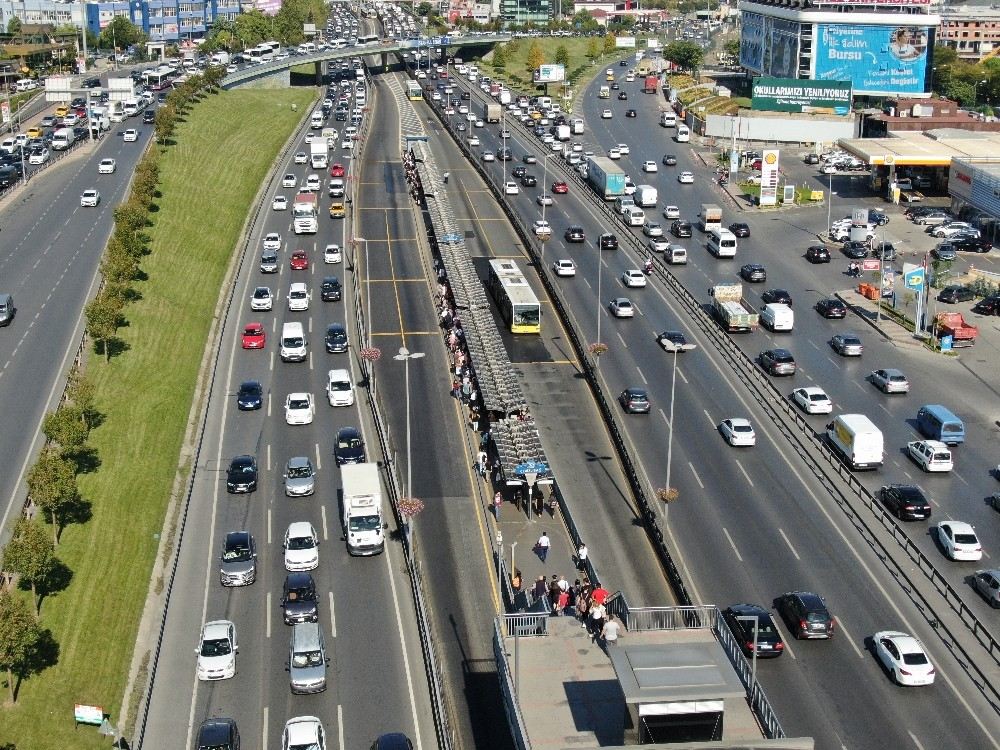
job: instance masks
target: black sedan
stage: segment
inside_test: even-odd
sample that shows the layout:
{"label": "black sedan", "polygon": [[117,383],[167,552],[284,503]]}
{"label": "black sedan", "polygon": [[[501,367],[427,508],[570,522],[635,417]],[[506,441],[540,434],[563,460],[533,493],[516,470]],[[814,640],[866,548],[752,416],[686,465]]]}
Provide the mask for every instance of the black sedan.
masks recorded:
{"label": "black sedan", "polygon": [[993,316],[1000,315],[1000,296],[992,296],[985,298],[972,307],[972,312],[982,315]]}
{"label": "black sedan", "polygon": [[256,460],[252,455],[240,455],[233,458],[227,471],[227,492],[234,494],[255,492],[257,486],[258,470]]}
{"label": "black sedan", "polygon": [[932,513],[931,505],[921,489],[917,485],[897,484],[891,484],[881,487],[880,494],[881,500],[888,510],[902,520],[924,520],[929,519]]}
{"label": "black sedan", "polygon": [[364,440],[359,430],[353,427],[345,427],[338,430],[335,440],[334,455],[338,465],[363,463],[366,459]]}
{"label": "black sedan", "polygon": [[237,393],[237,406],[239,410],[255,410],[261,408],[263,399],[263,392],[262,385],[257,381],[244,381],[240,386]]}
{"label": "black sedan", "polygon": [[842,319],[846,317],[847,312],[846,305],[838,299],[830,298],[820,299],[816,304],[815,308],[822,317],[829,319]]}
{"label": "black sedan", "polygon": [[992,245],[990,241],[970,236],[958,236],[949,239],[949,244],[953,246],[957,252],[966,252],[987,253],[992,250]]}
{"label": "black sedan", "polygon": [[526,187],[532,187],[537,185],[537,179],[534,175],[530,174],[525,174],[521,179],[521,184]]}
{"label": "black sedan", "polygon": [[957,285],[949,285],[941,290],[937,298],[941,302],[952,304],[975,299],[975,292],[969,287]]}
{"label": "black sedan", "polygon": [[866,258],[869,252],[869,247],[868,243],[861,241],[848,241],[843,244],[843,252],[848,258],[856,260]]}
{"label": "black sedan", "polygon": [[599,246],[601,250],[617,250],[619,246],[618,239],[615,234],[609,233],[600,234],[599,241]]}
{"label": "black sedan", "polygon": [[524,166],[517,166],[512,169],[511,173],[513,177],[518,178],[522,178],[527,172],[527,168]]}
{"label": "black sedan", "polygon": [[565,230],[564,237],[566,242],[580,243],[585,242],[586,237],[583,227],[578,225],[571,225]]}
{"label": "black sedan", "polygon": [[637,116],[637,111],[634,109],[627,109],[625,113],[625,117],[628,118],[636,118]]}
{"label": "black sedan", "polygon": [[650,411],[650,403],[646,390],[641,388],[631,387],[625,389],[620,393],[619,398],[620,403],[627,413],[634,414],[648,414]]}
{"label": "black sedan", "polygon": [[776,303],[785,304],[791,307],[792,305],[792,299],[789,293],[783,289],[775,288],[764,291],[761,296],[763,302],[770,304]]}
{"label": "black sedan", "polygon": [[749,263],[742,266],[740,270],[740,275],[745,281],[757,283],[766,281],[767,276],[765,267],[763,265],[754,263]]}
{"label": "black sedan", "polygon": [[729,225],[729,230],[738,238],[745,238],[750,237],[750,229],[748,224],[744,222],[734,222]]}
{"label": "black sedan", "polygon": [[678,238],[688,238],[692,237],[692,232],[693,232],[691,223],[687,221],[677,220],[671,224],[671,233]]}
{"label": "black sedan", "polygon": [[809,592],[788,592],[777,598],[775,602],[775,607],[785,620],[796,639],[828,639],[833,637],[836,623],[826,606],[825,601],[819,595]]}
{"label": "black sedan", "polygon": [[348,349],[348,339],[347,332],[343,324],[337,323],[329,325],[326,331],[325,340],[326,351],[329,353],[345,353]]}
{"label": "black sedan", "polygon": [[666,166],[677,166],[677,161],[676,156],[672,154],[665,154],[662,159],[662,163]]}
{"label": "black sedan", "polygon": [[750,604],[736,604],[722,611],[723,618],[745,655],[750,656],[754,653],[755,643],[757,658],[769,658],[778,657],[783,653],[784,643],[772,619],[769,611],[760,605]]}
{"label": "black sedan", "polygon": [[819,245],[811,245],[806,252],[806,259],[810,262],[815,264],[831,262],[831,256],[829,251],[825,246]]}

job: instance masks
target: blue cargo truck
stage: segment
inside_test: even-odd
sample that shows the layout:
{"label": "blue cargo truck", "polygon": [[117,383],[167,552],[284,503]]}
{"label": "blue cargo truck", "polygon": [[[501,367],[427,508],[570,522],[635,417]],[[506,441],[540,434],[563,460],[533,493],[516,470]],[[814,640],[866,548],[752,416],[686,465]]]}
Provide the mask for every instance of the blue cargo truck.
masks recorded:
{"label": "blue cargo truck", "polygon": [[588,160],[587,179],[590,184],[604,200],[611,201],[624,194],[625,186],[625,175],[622,169],[612,160],[607,157],[590,157]]}

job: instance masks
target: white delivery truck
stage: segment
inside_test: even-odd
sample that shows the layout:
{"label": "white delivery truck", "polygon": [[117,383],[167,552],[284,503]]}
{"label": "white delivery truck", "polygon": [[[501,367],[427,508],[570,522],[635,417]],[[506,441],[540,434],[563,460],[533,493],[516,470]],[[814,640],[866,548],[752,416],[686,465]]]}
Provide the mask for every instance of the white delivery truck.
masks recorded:
{"label": "white delivery truck", "polygon": [[579,118],[575,118],[570,121],[571,128],[574,135],[579,135],[585,133],[585,124],[583,120]]}
{"label": "white delivery truck", "polygon": [[557,140],[563,142],[570,140],[571,136],[571,131],[570,126],[565,124],[556,126],[556,131],[555,135]]}
{"label": "white delivery truck", "polygon": [[655,207],[658,199],[658,191],[653,185],[643,184],[637,186],[636,191],[633,195],[634,203],[641,207]]}
{"label": "white delivery truck", "polygon": [[791,307],[786,304],[780,303],[768,303],[763,306],[760,311],[760,323],[772,331],[792,331],[794,326],[794,313]]}
{"label": "white delivery truck", "polygon": [[867,416],[860,414],[844,414],[836,417],[827,427],[827,439],[834,452],[843,459],[846,464],[855,470],[876,469],[884,463],[884,443],[882,433]]}
{"label": "white delivery truck", "polygon": [[310,164],[313,169],[326,169],[328,165],[328,150],[326,140],[321,138],[315,138],[310,145]]}
{"label": "white delivery truck", "polygon": [[345,464],[340,469],[342,478],[343,494],[342,499],[344,539],[349,553],[354,556],[370,556],[380,554],[384,549],[384,532],[388,526],[383,517],[381,488],[377,464],[373,463]]}
{"label": "white delivery truck", "polygon": [[65,127],[54,130],[50,147],[54,150],[66,150],[70,148],[76,139],[75,135],[72,128]]}

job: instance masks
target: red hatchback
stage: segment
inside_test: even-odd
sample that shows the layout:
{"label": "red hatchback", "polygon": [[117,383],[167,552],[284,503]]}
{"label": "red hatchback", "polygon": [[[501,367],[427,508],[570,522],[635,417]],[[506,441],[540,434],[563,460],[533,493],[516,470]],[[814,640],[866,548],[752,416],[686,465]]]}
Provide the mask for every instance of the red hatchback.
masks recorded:
{"label": "red hatchback", "polygon": [[309,260],[306,251],[302,250],[297,250],[292,253],[290,260],[290,265],[292,270],[307,270],[309,266]]}
{"label": "red hatchback", "polygon": [[558,194],[567,194],[569,191],[568,184],[564,181],[557,181],[552,184],[551,189],[553,193]]}
{"label": "red hatchback", "polygon": [[258,322],[254,322],[246,324],[242,335],[242,349],[260,349],[264,348],[266,341],[266,333],[262,324]]}
{"label": "red hatchback", "polygon": [[336,178],[340,177],[344,177],[345,173],[345,169],[343,165],[339,163],[334,163],[330,169],[330,176]]}

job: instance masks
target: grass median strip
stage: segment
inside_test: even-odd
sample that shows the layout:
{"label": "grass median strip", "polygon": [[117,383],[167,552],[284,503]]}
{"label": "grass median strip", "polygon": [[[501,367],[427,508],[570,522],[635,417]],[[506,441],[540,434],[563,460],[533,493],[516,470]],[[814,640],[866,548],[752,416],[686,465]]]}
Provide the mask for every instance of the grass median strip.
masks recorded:
{"label": "grass median strip", "polygon": [[[119,708],[170,493],[178,470],[179,456],[203,351],[226,270],[253,199],[272,161],[314,97],[311,89],[232,92],[210,95],[190,110],[160,160],[160,194],[149,230],[151,254],[141,260],[145,279],[132,284],[142,298],[124,308],[127,325],[117,331],[127,350],[109,360],[90,353],[86,372],[96,387],[96,405],[105,420],[88,439],[101,459],[97,470],[79,477],[80,492],[92,505],[93,516],[86,524],[69,526],[64,532],[57,553],[74,575],[69,587],[44,602],[42,625],[50,629],[60,648],[56,665],[23,682],[17,704],[0,709],[0,744],[13,741],[20,748],[106,748],[110,741],[89,727],[74,728],[73,703],[99,705],[113,715]],[[122,717],[112,715],[112,725],[121,726]],[[165,654],[166,658],[188,658],[188,654]]]}

